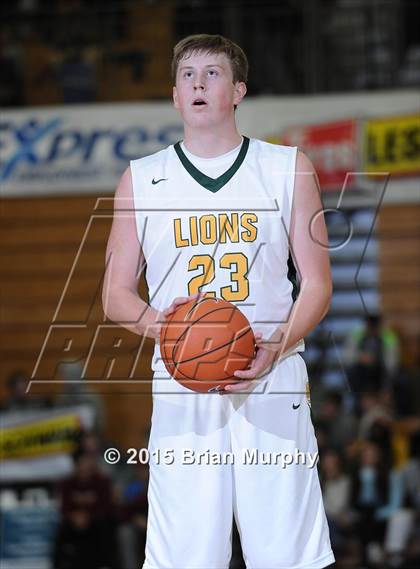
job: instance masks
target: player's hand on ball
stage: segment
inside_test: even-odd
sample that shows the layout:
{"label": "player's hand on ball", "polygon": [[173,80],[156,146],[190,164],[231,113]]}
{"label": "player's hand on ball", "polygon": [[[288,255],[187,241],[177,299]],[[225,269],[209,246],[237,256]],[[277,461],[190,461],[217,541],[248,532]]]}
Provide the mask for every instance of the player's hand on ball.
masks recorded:
{"label": "player's hand on ball", "polygon": [[234,393],[246,391],[253,384],[255,380],[261,377],[265,372],[270,370],[276,358],[276,352],[265,347],[261,332],[255,332],[255,337],[257,348],[255,357],[252,361],[248,369],[235,371],[234,376],[241,380],[238,383],[227,385],[225,389],[225,393]]}
{"label": "player's hand on ball", "polygon": [[175,298],[169,307],[165,309],[162,313],[166,320],[172,314],[174,313],[179,306],[194,300],[198,300],[204,297],[206,293],[201,292],[196,294],[185,297],[179,297]]}
{"label": "player's hand on ball", "polygon": [[150,326],[149,332],[149,336],[158,341],[160,341],[160,334],[162,326],[167,319],[171,316],[180,305],[184,304],[193,300],[197,300],[203,298],[205,295],[205,293],[200,293],[185,297],[179,297],[175,298],[169,307],[162,311],[157,312],[155,318],[156,322]]}

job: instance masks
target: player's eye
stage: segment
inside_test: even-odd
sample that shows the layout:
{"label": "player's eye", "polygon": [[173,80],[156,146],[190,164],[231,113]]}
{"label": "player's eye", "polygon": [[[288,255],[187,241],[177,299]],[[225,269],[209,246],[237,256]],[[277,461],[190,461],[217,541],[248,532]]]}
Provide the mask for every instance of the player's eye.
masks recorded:
{"label": "player's eye", "polygon": [[186,71],[183,76],[185,77],[183,78],[188,78],[192,77],[192,71]]}
{"label": "player's eye", "polygon": [[209,71],[208,69],[208,75],[212,76],[216,76],[218,74],[216,70],[214,70],[210,69]]}

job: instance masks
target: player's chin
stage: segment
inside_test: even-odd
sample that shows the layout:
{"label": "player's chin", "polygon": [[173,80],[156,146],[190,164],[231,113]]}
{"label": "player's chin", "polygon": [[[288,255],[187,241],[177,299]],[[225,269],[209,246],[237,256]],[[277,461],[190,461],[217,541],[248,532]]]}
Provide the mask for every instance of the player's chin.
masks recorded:
{"label": "player's chin", "polygon": [[184,122],[191,127],[204,127],[213,125],[214,120],[211,114],[207,110],[202,111],[189,113],[188,112],[188,116],[184,116]]}

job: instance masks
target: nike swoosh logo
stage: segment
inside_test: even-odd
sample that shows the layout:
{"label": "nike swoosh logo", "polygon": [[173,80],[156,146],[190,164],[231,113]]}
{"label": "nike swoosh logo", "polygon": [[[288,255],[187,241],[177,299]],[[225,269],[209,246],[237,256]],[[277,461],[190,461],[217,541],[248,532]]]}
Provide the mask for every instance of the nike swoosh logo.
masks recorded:
{"label": "nike swoosh logo", "polygon": [[169,180],[167,178],[163,178],[156,180],[153,178],[152,181],[152,185],[155,185],[163,181]]}
{"label": "nike swoosh logo", "polygon": [[301,404],[292,404],[293,409],[295,410],[299,408]]}

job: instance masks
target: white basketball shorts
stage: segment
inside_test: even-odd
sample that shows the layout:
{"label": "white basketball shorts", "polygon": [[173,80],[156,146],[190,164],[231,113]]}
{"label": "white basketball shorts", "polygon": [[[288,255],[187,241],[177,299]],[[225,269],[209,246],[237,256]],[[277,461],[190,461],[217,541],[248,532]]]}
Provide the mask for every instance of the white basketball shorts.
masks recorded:
{"label": "white basketball shorts", "polygon": [[235,516],[247,569],[320,569],[334,563],[316,466],[317,448],[307,394],[307,373],[305,361],[297,352],[278,363],[249,393],[228,395],[194,393],[180,385],[164,372],[155,372],[153,380],[153,410],[149,449],[150,456],[149,507],[145,563],[142,569],[228,569],[231,556],[232,520]]}

